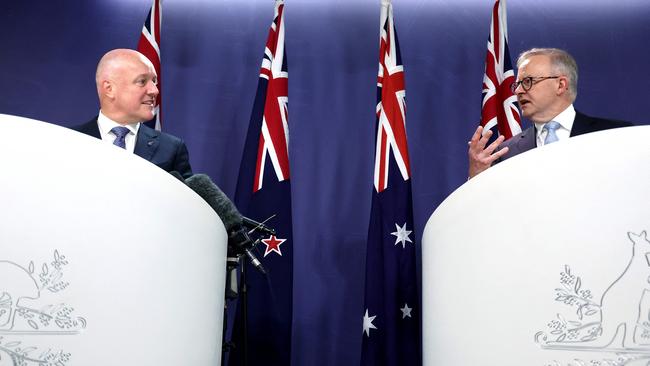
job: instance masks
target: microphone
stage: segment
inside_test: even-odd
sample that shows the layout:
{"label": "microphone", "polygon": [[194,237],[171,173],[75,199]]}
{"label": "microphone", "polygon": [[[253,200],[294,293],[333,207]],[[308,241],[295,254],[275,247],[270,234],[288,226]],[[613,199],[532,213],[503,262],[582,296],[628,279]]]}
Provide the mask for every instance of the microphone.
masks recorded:
{"label": "microphone", "polygon": [[242,216],[232,202],[212,181],[209,176],[202,174],[195,174],[185,180],[186,185],[207,202],[222,220],[227,231],[230,232],[242,225]]}
{"label": "microphone", "polygon": [[[222,197],[231,202],[208,177],[198,173],[198,178],[194,178],[192,177],[188,178],[192,183],[193,186],[200,187],[201,192],[203,192],[207,195],[218,197]],[[241,216],[241,224],[250,230],[249,234],[257,230],[267,235],[275,235],[275,230],[269,227],[264,224],[238,214]],[[187,183],[178,171],[170,171],[169,173],[182,182]],[[209,192],[213,189],[204,188],[209,186],[213,185],[219,193],[215,194]],[[203,197],[205,196],[199,193],[195,188],[189,187]],[[220,210],[211,205],[219,215]],[[199,180],[199,184],[195,184],[195,180]],[[234,206],[231,208],[238,212],[238,211]],[[206,199],[209,204],[211,202]],[[207,177],[207,182],[205,179]]]}
{"label": "microphone", "polygon": [[242,216],[242,223],[246,228],[250,229],[249,233],[253,233],[251,232],[258,230],[263,233],[267,235],[275,235],[275,231],[274,229],[267,226],[263,223],[260,223],[256,221],[246,217]]}
{"label": "microphone", "polygon": [[206,174],[196,174],[185,180],[185,184],[207,202],[214,211],[216,212],[223,222],[227,232],[229,233],[229,241],[233,243],[248,256],[255,268],[261,272],[266,275],[266,271],[261,263],[251,251],[247,244],[252,243],[251,247],[257,244],[258,241],[253,242],[244,228],[244,218],[232,202]]}

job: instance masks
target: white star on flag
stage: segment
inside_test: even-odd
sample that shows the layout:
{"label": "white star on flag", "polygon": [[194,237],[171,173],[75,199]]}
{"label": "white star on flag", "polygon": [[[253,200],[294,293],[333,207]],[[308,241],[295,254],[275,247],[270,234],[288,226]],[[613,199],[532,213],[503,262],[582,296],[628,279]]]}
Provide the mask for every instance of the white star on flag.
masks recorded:
{"label": "white star on flag", "polygon": [[411,312],[412,308],[409,308],[407,303],[405,303],[404,307],[399,310],[401,310],[403,315],[403,319],[407,317],[412,317],[411,314]]}
{"label": "white star on flag", "polygon": [[376,317],[377,316],[369,316],[368,311],[368,309],[366,309],[365,314],[363,320],[363,332],[369,337],[370,328],[371,329],[377,329],[372,323]]}
{"label": "white star on flag", "polygon": [[412,232],[413,231],[406,230],[406,223],[404,223],[403,227],[400,227],[396,222],[395,225],[397,230],[398,231],[390,233],[395,236],[396,236],[396,238],[395,245],[396,245],[401,242],[401,243],[404,249],[406,245],[407,241],[411,243],[413,243],[409,236]]}

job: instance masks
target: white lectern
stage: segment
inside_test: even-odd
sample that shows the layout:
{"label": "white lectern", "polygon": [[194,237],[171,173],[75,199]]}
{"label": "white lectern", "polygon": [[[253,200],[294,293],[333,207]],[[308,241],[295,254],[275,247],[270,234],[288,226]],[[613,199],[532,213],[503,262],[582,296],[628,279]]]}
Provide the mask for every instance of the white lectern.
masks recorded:
{"label": "white lectern", "polygon": [[434,213],[426,226],[422,241],[423,293],[423,365],[521,366],[614,366],[648,365],[650,358],[650,127],[642,126],[600,132],[581,136],[542,147],[507,160],[472,179],[447,198]]}
{"label": "white lectern", "polygon": [[181,182],[152,164],[123,150],[101,141],[58,126],[18,117],[0,115],[2,170],[0,174],[0,365],[22,366],[155,365],[185,366],[192,365],[215,366],[220,365],[227,237],[223,225],[216,214],[204,201]]}

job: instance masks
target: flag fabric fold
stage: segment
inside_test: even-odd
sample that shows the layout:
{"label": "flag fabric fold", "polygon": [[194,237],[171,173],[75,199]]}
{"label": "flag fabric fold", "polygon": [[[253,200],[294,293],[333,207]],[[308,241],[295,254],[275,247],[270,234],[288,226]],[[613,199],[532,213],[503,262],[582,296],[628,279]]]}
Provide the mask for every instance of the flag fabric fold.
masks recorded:
{"label": "flag fabric fold", "polygon": [[162,18],[161,0],[154,0],[143,26],[137,47],[137,50],[148,58],[152,63],[155,69],[157,76],[157,85],[159,92],[156,101],[155,116],[151,121],[145,122],[148,126],[160,131],[162,127],[161,107],[162,93],[162,81],[160,47],[161,41],[160,37],[161,31]]}
{"label": "flag fabric fold", "polygon": [[483,82],[481,120],[481,124],[484,128],[484,134],[491,129],[495,132],[493,136],[503,135],[507,139],[521,132],[521,120],[516,97],[509,87],[515,80],[514,72],[511,63],[508,45],[507,28],[506,0],[496,0],[493,7],[485,66],[485,72]]}
{"label": "flag fabric fold", "polygon": [[269,273],[265,276],[249,265],[246,269],[248,298],[247,305],[247,336],[246,355],[242,347],[244,326],[241,293],[233,333],[234,350],[230,352],[229,365],[242,365],[245,357],[249,366],[288,366],[291,361],[291,345],[293,266],[293,248],[290,175],[288,149],[289,136],[288,121],[288,76],[284,45],[284,1],[276,0],[273,19],[264,52],[257,90],[241,163],[236,192],[235,202],[242,214],[260,222],[274,215],[266,224],[276,230],[276,235],[264,237],[253,251]]}
{"label": "flag fabric fold", "polygon": [[371,212],[367,243],[365,294],[363,314],[363,333],[361,365],[421,365],[420,332],[421,313],[417,287],[415,245],[409,157],[405,124],[406,108],[405,97],[404,71],[393,20],[392,4],[388,0],[383,0],[380,21],[380,44],[379,59],[375,165]]}

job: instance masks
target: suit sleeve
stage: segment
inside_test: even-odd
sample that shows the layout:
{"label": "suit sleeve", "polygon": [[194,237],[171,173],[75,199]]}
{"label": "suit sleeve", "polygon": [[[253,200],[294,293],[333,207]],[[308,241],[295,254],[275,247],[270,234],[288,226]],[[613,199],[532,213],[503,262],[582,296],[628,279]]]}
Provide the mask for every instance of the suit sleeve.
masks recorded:
{"label": "suit sleeve", "polygon": [[174,170],[180,173],[182,177],[186,179],[193,175],[189,160],[189,155],[188,150],[184,142],[182,140],[177,147],[173,170]]}

